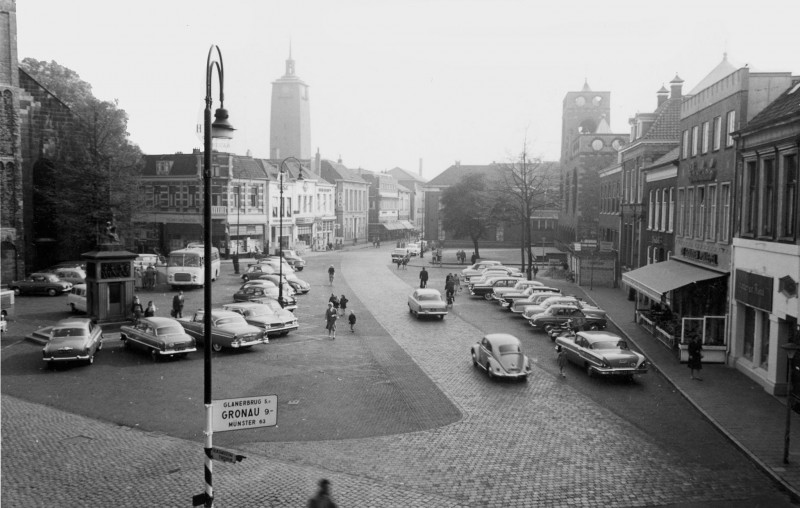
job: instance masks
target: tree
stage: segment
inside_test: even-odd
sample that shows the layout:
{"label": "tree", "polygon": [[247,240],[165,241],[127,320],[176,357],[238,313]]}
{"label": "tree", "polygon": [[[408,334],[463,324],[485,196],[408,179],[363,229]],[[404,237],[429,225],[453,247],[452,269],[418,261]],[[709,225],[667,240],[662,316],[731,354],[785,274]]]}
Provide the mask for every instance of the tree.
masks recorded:
{"label": "tree", "polygon": [[519,161],[506,164],[501,168],[500,177],[494,189],[497,201],[503,203],[502,218],[509,223],[519,225],[521,229],[520,241],[521,263],[522,270],[526,272],[527,278],[531,280],[534,261],[531,245],[531,215],[537,210],[552,208],[558,205],[558,165],[551,162],[544,162],[539,159],[528,160],[526,148],[522,153]]}
{"label": "tree", "polygon": [[139,176],[143,161],[142,152],[128,140],[127,124],[128,118],[124,110],[119,109],[117,102],[102,101],[91,95],[91,86],[80,79],[77,73],[54,62],[46,63],[27,58],[20,64],[28,74],[69,106],[72,113],[72,123],[60,132],[58,149],[51,158],[39,161],[34,167],[34,215],[37,219],[35,235],[55,237],[58,242],[59,256],[73,257],[96,246],[99,233],[108,221],[114,221],[123,233],[131,230],[133,214],[140,205]]}
{"label": "tree", "polygon": [[492,195],[487,189],[487,178],[482,174],[471,174],[466,176],[458,183],[443,190],[441,196],[442,212],[442,224],[444,229],[457,237],[471,237],[475,254],[480,257],[478,240],[482,238],[488,228],[496,223],[496,212]]}

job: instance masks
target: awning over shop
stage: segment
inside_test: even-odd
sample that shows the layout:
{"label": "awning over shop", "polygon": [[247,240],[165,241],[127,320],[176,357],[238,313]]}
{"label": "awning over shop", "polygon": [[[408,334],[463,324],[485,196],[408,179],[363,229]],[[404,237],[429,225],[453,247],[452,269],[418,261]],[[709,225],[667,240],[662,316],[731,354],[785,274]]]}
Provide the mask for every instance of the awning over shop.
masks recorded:
{"label": "awning over shop", "polygon": [[402,225],[403,229],[410,230],[414,230],[415,226],[409,221],[402,220],[397,222]]}
{"label": "awning over shop", "polygon": [[670,260],[652,264],[622,274],[622,282],[655,300],[660,300],[663,294],[692,283],[724,276],[724,274],[674,260]]}
{"label": "awning over shop", "polygon": [[396,230],[403,229],[403,227],[397,222],[387,222],[383,223],[379,223],[379,225],[384,227],[385,229],[390,230]]}

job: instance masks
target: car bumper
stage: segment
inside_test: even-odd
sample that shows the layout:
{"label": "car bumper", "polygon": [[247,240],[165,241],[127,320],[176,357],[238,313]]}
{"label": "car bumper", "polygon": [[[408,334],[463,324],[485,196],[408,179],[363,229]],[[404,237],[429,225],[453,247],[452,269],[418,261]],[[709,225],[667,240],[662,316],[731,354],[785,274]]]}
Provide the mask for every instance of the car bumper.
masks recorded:
{"label": "car bumper", "polygon": [[234,341],[229,344],[228,347],[233,348],[238,348],[247,347],[255,345],[264,343],[268,343],[267,337],[261,337],[261,338],[249,340]]}
{"label": "car bumper", "polygon": [[91,355],[87,354],[85,355],[81,355],[63,356],[57,357],[47,356],[43,357],[43,361],[56,363],[60,362],[77,361],[86,361],[90,359]]}
{"label": "car bumper", "polygon": [[626,377],[634,375],[640,375],[647,374],[648,371],[647,368],[631,369],[607,368],[591,366],[592,374],[603,376],[621,376]]}
{"label": "car bumper", "polygon": [[493,370],[492,375],[496,377],[501,378],[515,379],[526,378],[530,374],[530,370],[524,370],[516,372],[509,372],[502,370]]}
{"label": "car bumper", "polygon": [[421,309],[416,313],[420,316],[432,316],[447,315],[448,312],[445,310],[425,310]]}
{"label": "car bumper", "polygon": [[296,324],[293,325],[265,328],[265,333],[272,334],[287,333],[296,330],[300,327]]}
{"label": "car bumper", "polygon": [[197,351],[197,347],[191,347],[183,349],[177,350],[178,349],[163,350],[158,350],[158,354],[162,356],[170,356],[186,354],[188,353]]}

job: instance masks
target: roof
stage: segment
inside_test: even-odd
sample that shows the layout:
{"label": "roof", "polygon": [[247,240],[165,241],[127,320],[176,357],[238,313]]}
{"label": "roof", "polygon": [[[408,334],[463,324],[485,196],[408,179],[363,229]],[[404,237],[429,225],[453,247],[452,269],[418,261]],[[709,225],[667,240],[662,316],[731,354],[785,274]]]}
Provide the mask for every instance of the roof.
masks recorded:
{"label": "roof", "polygon": [[723,53],[723,60],[687,94],[690,95],[695,95],[717,82],[736,71],[737,67],[730,63],[727,59],[727,53]]}
{"label": "roof", "polygon": [[494,176],[499,168],[496,164],[484,165],[467,165],[457,164],[451,166],[428,182],[428,186],[451,186],[460,182],[465,176],[473,174],[483,174],[489,176]]}
{"label": "roof", "polygon": [[332,173],[334,180],[343,180],[361,183],[367,183],[361,175],[359,169],[351,169],[340,163],[323,159],[321,162],[321,171]]}
{"label": "roof", "polygon": [[781,95],[755,116],[742,131],[744,133],[750,132],[768,125],[773,125],[783,120],[796,116],[800,114],[800,79],[794,79],[792,85]]}
{"label": "roof", "polygon": [[577,334],[584,336],[588,340],[593,343],[593,342],[615,340],[623,340],[620,336],[609,332],[603,331],[581,331]]}
{"label": "roof", "polygon": [[255,159],[251,157],[243,156],[233,156],[233,169],[232,174],[233,178],[246,179],[265,179],[269,174],[269,170],[268,165],[264,159]]}
{"label": "roof", "polygon": [[640,139],[657,140],[668,140],[678,142],[680,135],[680,115],[682,98],[668,98],[654,111],[655,119],[647,131]]}
{"label": "roof", "polygon": [[157,176],[157,161],[170,161],[173,163],[168,176],[195,176],[199,177],[201,174],[202,158],[202,154],[184,154],[179,153],[175,154],[151,155],[145,155],[145,166],[142,171],[143,176]]}
{"label": "roof", "polygon": [[485,338],[494,344],[520,344],[519,339],[513,335],[509,334],[501,333],[485,334]]}
{"label": "roof", "polygon": [[423,177],[419,175],[406,170],[399,167],[396,167],[389,170],[388,173],[390,174],[400,181],[405,180],[413,180],[422,183],[428,182]]}
{"label": "roof", "polygon": [[677,162],[679,158],[680,146],[677,146],[659,158],[649,165],[642,168],[644,170],[652,169],[661,166],[666,165]]}

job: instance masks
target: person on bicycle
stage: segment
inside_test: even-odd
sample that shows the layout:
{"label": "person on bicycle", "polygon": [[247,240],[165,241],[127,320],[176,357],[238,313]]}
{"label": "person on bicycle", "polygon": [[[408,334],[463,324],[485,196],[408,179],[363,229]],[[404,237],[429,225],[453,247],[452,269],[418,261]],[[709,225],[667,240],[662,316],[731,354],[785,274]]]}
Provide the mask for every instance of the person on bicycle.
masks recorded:
{"label": "person on bicycle", "polygon": [[445,286],[446,300],[448,305],[452,305],[454,303],[455,293],[455,286],[453,277],[449,277],[446,282]]}
{"label": "person on bicycle", "polygon": [[335,269],[333,265],[330,265],[328,269],[329,279],[330,283],[332,284],[334,279],[335,271]]}

